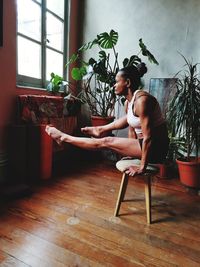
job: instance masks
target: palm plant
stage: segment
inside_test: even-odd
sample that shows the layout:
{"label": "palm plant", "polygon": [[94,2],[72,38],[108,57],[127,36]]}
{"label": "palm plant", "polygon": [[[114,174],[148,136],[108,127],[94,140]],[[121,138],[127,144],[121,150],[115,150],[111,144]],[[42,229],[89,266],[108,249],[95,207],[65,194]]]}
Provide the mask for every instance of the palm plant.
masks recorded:
{"label": "palm plant", "polygon": [[186,156],[188,161],[190,160],[190,157],[193,151],[195,151],[196,160],[198,157],[198,153],[200,145],[200,85],[199,74],[197,68],[199,63],[193,64],[191,60],[187,60],[182,54],[182,56],[185,62],[186,69],[182,71],[178,72],[176,76],[180,76],[176,83],[176,88],[177,90],[174,96],[169,105],[168,120],[172,135],[178,138],[185,138],[185,143],[187,150]]}
{"label": "palm plant", "polygon": [[183,137],[176,137],[172,136],[169,132],[169,136],[170,142],[167,156],[167,160],[172,163],[175,164],[175,160],[178,158],[183,158],[185,153],[187,152],[186,146],[185,143],[186,143],[185,140],[187,140]]}
{"label": "palm plant", "polygon": [[[72,78],[76,81],[82,81],[81,87],[79,95],[83,99],[89,104],[92,114],[93,115],[97,115],[105,117],[112,115],[117,100],[114,92],[113,85],[115,81],[115,77],[120,67],[118,60],[118,53],[115,48],[118,41],[118,33],[112,29],[110,33],[106,32],[101,33],[97,35],[95,39],[85,44],[79,48],[77,53],[72,55],[69,61],[66,65],[66,67],[75,62],[79,64],[79,67],[74,67],[71,72]],[[137,66],[141,61],[140,54],[147,57],[150,62],[153,63],[158,64],[155,58],[150,52],[144,44],[141,38],[139,41],[140,52],[136,55],[133,55],[129,58],[125,58],[122,63],[123,67],[125,67],[133,65]],[[82,53],[92,48],[97,45],[99,49],[98,54],[96,59],[92,57],[87,61],[82,60]]]}

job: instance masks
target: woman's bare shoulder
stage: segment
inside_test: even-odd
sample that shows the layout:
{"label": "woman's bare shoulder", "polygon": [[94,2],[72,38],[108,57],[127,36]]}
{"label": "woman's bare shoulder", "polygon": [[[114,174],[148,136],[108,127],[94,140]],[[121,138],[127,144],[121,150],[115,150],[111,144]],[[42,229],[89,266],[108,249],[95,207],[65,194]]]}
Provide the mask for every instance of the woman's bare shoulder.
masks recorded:
{"label": "woman's bare shoulder", "polygon": [[144,90],[140,90],[139,92],[138,90],[135,100],[135,102],[137,102],[141,104],[142,103],[150,103],[155,101],[154,97],[155,98],[154,96],[153,96],[148,92]]}
{"label": "woman's bare shoulder", "polygon": [[146,114],[146,112],[150,113],[155,105],[155,97],[154,97],[149,93],[145,91],[141,91],[143,92],[138,92],[138,94],[136,100],[135,105],[137,112],[138,113],[143,112],[141,113],[145,112]]}
{"label": "woman's bare shoulder", "polygon": [[147,90],[143,89],[142,90],[138,90],[137,94],[136,95],[136,100],[138,97],[145,96],[151,96],[151,95]]}

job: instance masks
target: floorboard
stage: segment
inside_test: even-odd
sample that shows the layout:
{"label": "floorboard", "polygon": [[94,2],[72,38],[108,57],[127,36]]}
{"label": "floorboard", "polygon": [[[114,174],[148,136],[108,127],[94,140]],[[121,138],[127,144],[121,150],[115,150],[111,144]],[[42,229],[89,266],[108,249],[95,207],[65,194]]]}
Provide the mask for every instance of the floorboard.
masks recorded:
{"label": "floorboard", "polygon": [[13,200],[2,202],[0,209],[0,266],[46,266],[50,267],[75,266],[117,266],[121,267],[136,266],[161,266],[165,267],[176,266],[200,266],[200,242],[199,229],[200,215],[199,196],[189,194],[176,178],[170,179],[160,179],[156,176],[153,181],[152,193],[153,197],[152,208],[153,224],[147,226],[144,196],[144,182],[140,177],[130,178],[126,195],[126,201],[122,204],[119,217],[113,217],[114,210],[121,179],[121,175],[112,163],[108,162],[84,164],[79,168],[75,167],[67,171],[65,175],[52,177],[49,181],[44,181],[32,187],[32,194]]}

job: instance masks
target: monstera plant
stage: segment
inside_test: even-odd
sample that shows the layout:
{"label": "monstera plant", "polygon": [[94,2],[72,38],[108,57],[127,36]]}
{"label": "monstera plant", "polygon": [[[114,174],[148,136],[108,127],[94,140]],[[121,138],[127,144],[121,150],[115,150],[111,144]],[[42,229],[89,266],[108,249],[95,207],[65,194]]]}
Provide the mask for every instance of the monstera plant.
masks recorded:
{"label": "monstera plant", "polygon": [[[116,74],[120,68],[128,66],[133,65],[137,66],[142,60],[139,55],[146,56],[151,63],[159,64],[158,63],[153,55],[152,55],[143,42],[141,38],[139,41],[139,49],[138,53],[124,59],[121,65],[118,60],[119,54],[116,50],[116,46],[118,42],[118,32],[112,30],[109,32],[104,32],[97,35],[94,40],[90,41],[82,46],[78,49],[77,53],[72,55],[69,61],[66,65],[67,67],[71,64],[76,63],[76,67],[72,68],[71,74],[72,78],[76,81],[81,81],[81,89],[79,95],[83,99],[87,102],[90,108],[92,115],[107,117],[113,115],[115,104],[117,100],[115,95],[113,86],[115,82],[115,78]],[[94,47],[98,47],[98,52],[94,52],[94,56],[84,61],[82,56],[85,51],[93,48]]]}

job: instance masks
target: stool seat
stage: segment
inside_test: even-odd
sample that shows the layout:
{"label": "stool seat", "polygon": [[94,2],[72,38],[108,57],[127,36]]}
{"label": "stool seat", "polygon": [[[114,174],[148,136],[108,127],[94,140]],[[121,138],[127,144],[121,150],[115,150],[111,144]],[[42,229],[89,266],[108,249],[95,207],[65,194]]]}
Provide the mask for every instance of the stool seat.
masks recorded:
{"label": "stool seat", "polygon": [[[114,216],[118,216],[121,204],[124,200],[125,195],[128,183],[129,175],[125,173],[126,169],[131,166],[135,166],[139,167],[141,162],[141,161],[137,159],[125,158],[123,159],[122,159],[116,163],[116,168],[123,173],[120,187],[118,195],[118,199],[116,205]],[[145,199],[146,205],[147,223],[150,224],[151,222],[151,180],[152,176],[153,176],[159,172],[159,165],[152,164],[148,164],[146,169],[144,173],[139,176],[145,176]]]}
{"label": "stool seat", "polygon": [[[136,167],[140,166],[141,160],[137,159],[125,159],[127,158],[119,160],[116,164],[116,167],[119,171],[124,172],[128,167],[132,166],[136,166]],[[159,167],[153,164],[148,163],[147,167],[144,174],[143,175],[151,173],[157,173],[159,171]]]}

